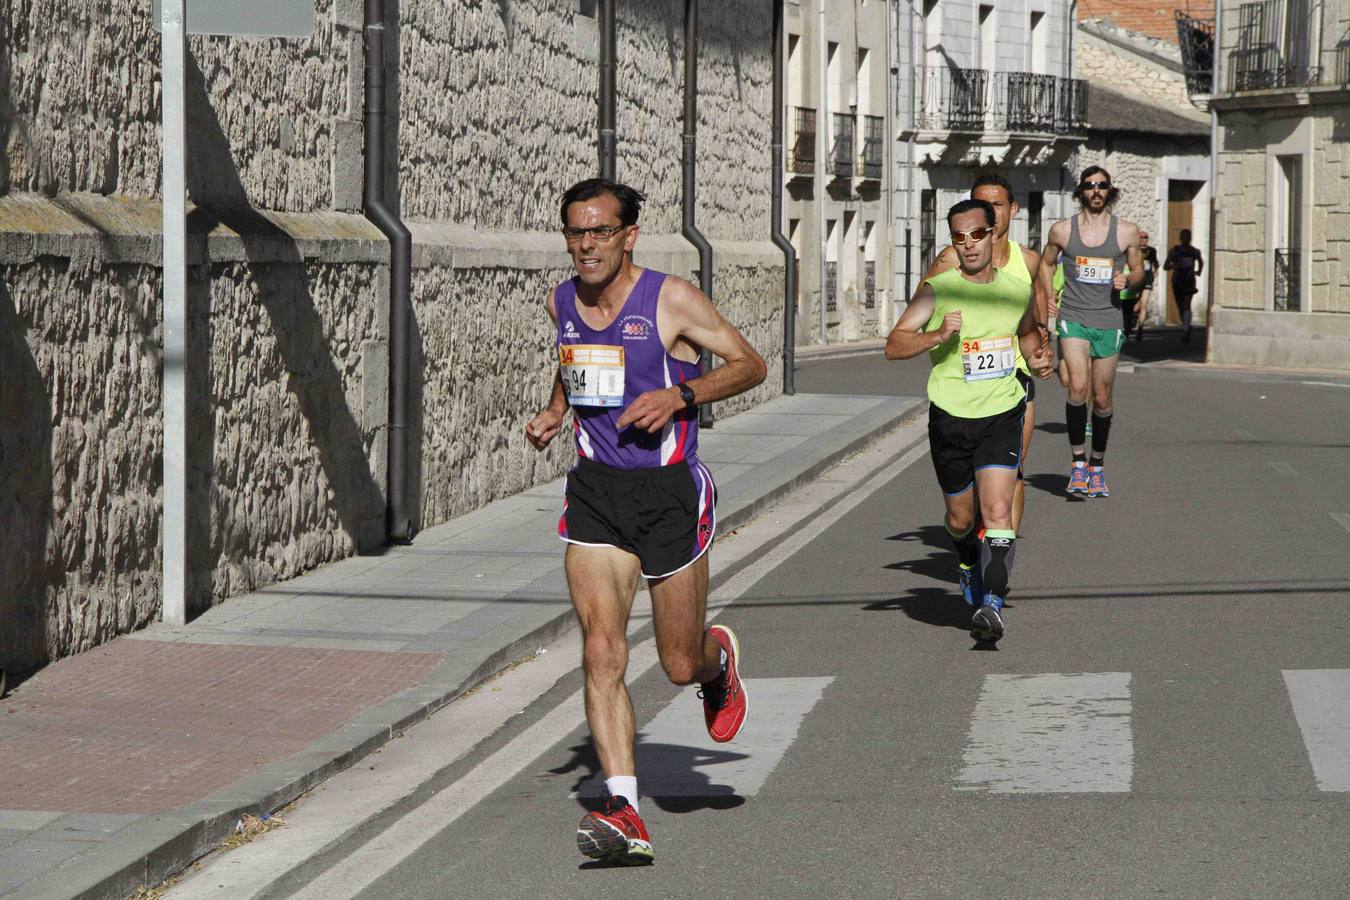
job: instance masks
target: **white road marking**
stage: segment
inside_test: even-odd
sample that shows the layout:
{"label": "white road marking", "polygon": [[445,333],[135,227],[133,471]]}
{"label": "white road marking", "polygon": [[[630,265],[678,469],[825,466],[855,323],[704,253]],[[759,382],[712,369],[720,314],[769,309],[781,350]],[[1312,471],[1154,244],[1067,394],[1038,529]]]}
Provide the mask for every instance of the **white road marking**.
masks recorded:
{"label": "white road marking", "polygon": [[1129,672],[1075,674],[987,675],[973,715],[957,789],[998,793],[1038,793],[1129,792],[1132,783],[1133,747]]}
{"label": "white road marking", "polygon": [[1350,383],[1338,382],[1312,381],[1302,381],[1300,384],[1314,386],[1323,386],[1343,388],[1350,387]]}
{"label": "white road marking", "polygon": [[1271,462],[1270,465],[1275,471],[1281,474],[1289,476],[1296,476],[1296,472],[1292,466],[1286,462],[1279,461],[1281,462]]}
{"label": "white road marking", "polygon": [[1348,531],[1350,531],[1350,513],[1330,513],[1331,517],[1334,519]]}
{"label": "white road marking", "polygon": [[1324,669],[1320,670],[1283,670],[1283,676],[1319,788],[1328,792],[1350,792],[1350,669]]}
{"label": "white road marking", "polygon": [[[833,677],[745,679],[746,693],[751,708],[747,725],[734,742],[718,744],[702,730],[702,705],[694,692],[685,692],[669,704],[639,733],[636,750],[640,797],[675,797],[756,796],[795,739],[803,719],[819,701]],[[599,773],[584,784],[573,796],[594,798],[603,795],[604,779]]]}

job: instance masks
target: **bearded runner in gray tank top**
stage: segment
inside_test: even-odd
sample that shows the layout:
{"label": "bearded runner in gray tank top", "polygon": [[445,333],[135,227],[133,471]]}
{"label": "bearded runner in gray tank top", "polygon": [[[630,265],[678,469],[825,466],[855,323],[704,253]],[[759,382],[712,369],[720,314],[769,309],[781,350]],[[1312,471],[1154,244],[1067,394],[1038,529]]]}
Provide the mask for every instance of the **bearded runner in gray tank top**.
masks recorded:
{"label": "bearded runner in gray tank top", "polygon": [[[1067,371],[1066,423],[1072,457],[1067,493],[1098,497],[1110,496],[1104,472],[1104,458],[1113,418],[1113,389],[1119,353],[1125,339],[1119,306],[1112,298],[1112,290],[1137,290],[1145,277],[1138,241],[1138,226],[1110,214],[1120,192],[1104,168],[1093,165],[1085,169],[1073,194],[1081,210],[1071,218],[1053,224],[1041,257],[1039,279],[1043,289],[1053,296],[1053,276],[1062,255],[1065,285],[1058,313],[1059,350]],[[1089,390],[1092,398],[1092,456],[1088,459],[1086,447]]]}

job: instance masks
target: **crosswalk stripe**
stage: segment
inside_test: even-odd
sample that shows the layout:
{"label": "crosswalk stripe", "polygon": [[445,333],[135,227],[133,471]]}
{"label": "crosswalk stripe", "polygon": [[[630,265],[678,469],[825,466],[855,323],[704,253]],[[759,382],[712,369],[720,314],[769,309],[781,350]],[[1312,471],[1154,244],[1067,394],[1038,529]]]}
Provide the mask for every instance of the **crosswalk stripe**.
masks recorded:
{"label": "crosswalk stripe", "polygon": [[1318,785],[1323,792],[1350,792],[1350,669],[1323,669],[1319,670],[1286,670],[1282,673]]}
{"label": "crosswalk stripe", "polygon": [[[641,797],[678,797],[755,796],[781,761],[797,735],[803,719],[819,701],[833,677],[746,679],[744,683],[750,706],[746,726],[733,742],[721,744],[712,741],[704,729],[702,705],[693,690],[685,691],[658,713],[637,735],[636,759]],[[604,789],[603,775],[598,774],[583,784],[573,796],[600,797]]]}
{"label": "crosswalk stripe", "polygon": [[1129,792],[1133,773],[1133,743],[1131,717],[1130,672],[986,676],[976,705],[956,789],[1000,793]]}

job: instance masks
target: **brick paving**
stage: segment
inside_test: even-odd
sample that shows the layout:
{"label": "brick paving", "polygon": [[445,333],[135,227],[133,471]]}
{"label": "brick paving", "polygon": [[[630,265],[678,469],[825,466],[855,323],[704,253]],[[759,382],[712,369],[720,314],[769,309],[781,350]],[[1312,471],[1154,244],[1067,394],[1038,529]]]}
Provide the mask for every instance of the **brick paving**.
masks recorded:
{"label": "brick paving", "polygon": [[205,797],[259,767],[294,754],[381,701],[419,682],[445,659],[441,653],[314,649],[120,640],[52,665],[24,692],[0,702],[0,757],[6,761],[7,778],[0,779],[0,809],[155,814]]}

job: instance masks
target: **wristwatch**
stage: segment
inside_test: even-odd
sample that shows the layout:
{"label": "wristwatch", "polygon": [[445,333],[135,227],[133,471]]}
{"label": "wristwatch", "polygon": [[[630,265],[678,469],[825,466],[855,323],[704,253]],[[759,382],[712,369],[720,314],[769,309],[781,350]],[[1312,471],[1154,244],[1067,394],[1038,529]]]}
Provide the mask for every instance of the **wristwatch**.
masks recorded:
{"label": "wristwatch", "polygon": [[694,391],[687,383],[680,383],[676,386],[682,399],[683,399],[686,409],[694,409],[697,405]]}

